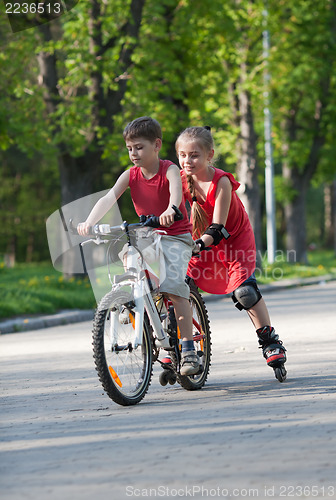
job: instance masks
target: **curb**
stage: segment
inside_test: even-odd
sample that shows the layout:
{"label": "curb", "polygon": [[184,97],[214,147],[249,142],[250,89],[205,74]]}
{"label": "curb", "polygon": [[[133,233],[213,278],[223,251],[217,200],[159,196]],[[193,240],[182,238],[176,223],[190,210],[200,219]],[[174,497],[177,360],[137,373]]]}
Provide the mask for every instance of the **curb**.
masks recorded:
{"label": "curb", "polygon": [[[320,284],[324,284],[330,281],[336,281],[336,275],[328,274],[309,278],[295,279],[289,279],[278,281],[272,282],[271,284],[259,285],[258,286],[261,292],[268,293],[285,289],[296,288],[296,287],[313,285]],[[230,294],[214,295],[202,295],[205,302],[210,302],[219,300],[225,298],[231,297],[231,292]],[[0,328],[1,330],[1,323]]]}
{"label": "curb", "polygon": [[[92,321],[94,316],[94,310],[65,310],[55,314],[29,317],[13,318],[0,322],[0,336],[6,334],[23,332],[80,322]],[[336,275],[325,275],[310,278],[287,280],[283,280],[270,284],[258,286],[262,292],[267,293],[286,289],[317,284],[324,284],[329,281],[336,281]],[[204,294],[203,298],[205,302],[217,301],[222,299],[231,297],[231,294],[216,295]]]}
{"label": "curb", "polygon": [[55,314],[33,317],[19,318],[15,318],[4,321],[0,323],[0,335],[12,333],[16,333],[40,329],[67,324],[93,320],[94,314],[94,310],[64,310],[66,311],[61,311]]}

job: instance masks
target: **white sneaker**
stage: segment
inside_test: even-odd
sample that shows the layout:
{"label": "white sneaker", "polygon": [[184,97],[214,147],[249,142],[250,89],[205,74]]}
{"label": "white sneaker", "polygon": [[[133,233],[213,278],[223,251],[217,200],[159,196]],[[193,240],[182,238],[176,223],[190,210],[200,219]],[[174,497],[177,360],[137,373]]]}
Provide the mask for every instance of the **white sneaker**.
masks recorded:
{"label": "white sneaker", "polygon": [[194,350],[190,350],[192,351],[186,351],[182,353],[181,364],[180,374],[183,376],[187,376],[196,374],[199,370],[200,366],[200,360],[198,356]]}

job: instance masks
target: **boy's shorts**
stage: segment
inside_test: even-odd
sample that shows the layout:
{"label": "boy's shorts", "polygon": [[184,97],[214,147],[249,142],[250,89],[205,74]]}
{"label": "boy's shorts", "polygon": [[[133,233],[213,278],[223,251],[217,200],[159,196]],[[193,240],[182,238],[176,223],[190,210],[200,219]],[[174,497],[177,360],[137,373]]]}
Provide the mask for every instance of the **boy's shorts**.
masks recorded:
{"label": "boy's shorts", "polygon": [[162,235],[160,243],[161,244],[160,253],[160,266],[164,265],[163,281],[160,281],[160,292],[177,295],[184,298],[189,299],[189,287],[185,281],[189,261],[192,255],[192,250],[194,246],[194,242],[189,232],[184,234],[171,236],[172,235]]}

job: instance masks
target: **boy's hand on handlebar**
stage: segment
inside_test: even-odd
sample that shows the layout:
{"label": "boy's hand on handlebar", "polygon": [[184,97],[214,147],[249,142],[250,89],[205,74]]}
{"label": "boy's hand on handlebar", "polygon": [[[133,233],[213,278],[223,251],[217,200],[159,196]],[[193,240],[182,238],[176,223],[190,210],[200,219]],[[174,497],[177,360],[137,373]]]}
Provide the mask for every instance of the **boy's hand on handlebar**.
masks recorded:
{"label": "boy's hand on handlebar", "polygon": [[77,226],[77,230],[79,235],[84,236],[88,235],[90,231],[91,227],[87,222],[82,222],[84,223],[79,223]]}
{"label": "boy's hand on handlebar", "polygon": [[167,227],[171,226],[174,222],[175,211],[174,210],[172,207],[169,207],[168,209],[161,214],[159,218],[161,227],[162,226]]}

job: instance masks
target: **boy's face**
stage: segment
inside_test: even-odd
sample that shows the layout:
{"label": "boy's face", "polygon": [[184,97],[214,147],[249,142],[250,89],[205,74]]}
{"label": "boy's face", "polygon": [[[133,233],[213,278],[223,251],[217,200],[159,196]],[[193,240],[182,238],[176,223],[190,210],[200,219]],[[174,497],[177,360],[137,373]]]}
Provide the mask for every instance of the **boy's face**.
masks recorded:
{"label": "boy's face", "polygon": [[126,146],[128,150],[130,159],[135,166],[147,168],[156,163],[160,149],[161,149],[162,143],[161,139],[156,139],[155,142],[152,142],[147,139],[143,138],[137,138],[130,140],[126,140]]}

